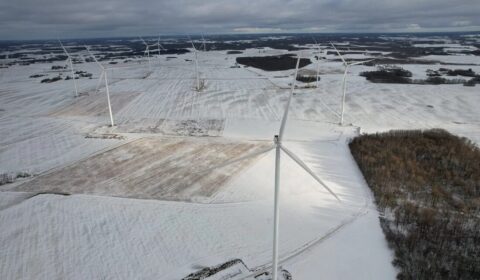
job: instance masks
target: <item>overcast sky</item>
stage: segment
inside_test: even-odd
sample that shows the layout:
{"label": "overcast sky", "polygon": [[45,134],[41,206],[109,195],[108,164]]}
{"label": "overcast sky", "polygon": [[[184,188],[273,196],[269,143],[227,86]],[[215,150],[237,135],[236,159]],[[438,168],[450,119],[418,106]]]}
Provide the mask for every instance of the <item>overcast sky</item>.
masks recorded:
{"label": "overcast sky", "polygon": [[304,32],[419,32],[442,31],[480,31],[480,0],[317,0],[157,0],[34,0],[0,0],[0,40],[19,39],[109,37],[164,34],[229,33]]}

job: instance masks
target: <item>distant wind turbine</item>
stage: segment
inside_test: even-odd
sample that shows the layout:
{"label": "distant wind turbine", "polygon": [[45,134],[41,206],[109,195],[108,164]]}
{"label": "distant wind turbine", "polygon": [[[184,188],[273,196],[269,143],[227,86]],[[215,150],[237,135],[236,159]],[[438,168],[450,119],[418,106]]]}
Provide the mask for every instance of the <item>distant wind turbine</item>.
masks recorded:
{"label": "distant wind turbine", "polygon": [[194,52],[195,71],[196,75],[196,90],[199,91],[201,90],[200,77],[199,78],[198,61],[198,57],[197,50],[193,42],[190,37],[191,44],[193,48]]}
{"label": "distant wind turbine", "polygon": [[86,45],[85,47],[88,52],[93,58],[102,71],[100,76],[99,83],[99,85],[102,78],[103,76],[105,84],[107,99],[107,103],[109,112],[111,127],[115,126],[114,122],[111,105],[110,98],[108,83],[107,72],[108,69],[103,66],[97,59],[93,53],[92,54],[90,50]]}
{"label": "distant wind turbine", "polygon": [[202,37],[203,51],[206,52],[206,50],[207,52],[206,47],[205,39],[202,33],[201,37]]}
{"label": "distant wind turbine", "polygon": [[274,136],[272,145],[269,147],[251,154],[225,162],[222,164],[202,171],[201,173],[227,166],[231,164],[261,155],[271,151],[271,150],[275,149],[275,172],[274,181],[275,179],[274,188],[274,216],[273,235],[272,280],[276,280],[278,273],[278,264],[279,260],[278,258],[279,218],[280,170],[280,162],[281,150],[320,184],[332,195],[339,201],[341,201],[339,197],[296,155],[288,149],[282,144],[283,137],[288,116],[289,109],[296,83],[296,79],[300,62],[301,56],[298,56],[296,64],[295,72],[289,95],[281,122],[279,133]]}
{"label": "distant wind turbine", "polygon": [[[318,57],[317,61],[316,78],[316,88],[320,87],[319,86],[319,84],[320,76],[319,78],[320,64],[320,57]],[[321,53],[321,49],[315,38],[312,37],[319,52],[320,53]]]}
{"label": "distant wind turbine", "polygon": [[340,117],[340,125],[343,125],[344,116],[344,112],[346,93],[346,80],[348,72],[349,67],[352,66],[361,64],[375,60],[375,59],[350,63],[347,63],[347,62],[334,45],[335,44],[331,43],[332,46],[340,57],[343,63],[344,67],[344,73],[342,87],[343,94],[342,97],[341,116]]}
{"label": "distant wind turbine", "polygon": [[72,77],[73,82],[75,91],[75,97],[78,97],[78,90],[73,67],[72,59],[70,55],[60,40],[58,40],[64,52],[67,56],[68,57],[67,60],[69,62],[69,66],[71,71]]}
{"label": "distant wind turbine", "polygon": [[166,50],[160,42],[161,38],[159,35],[157,42],[157,45],[158,57],[160,60],[161,50]]}
{"label": "distant wind turbine", "polygon": [[144,52],[144,54],[146,54],[148,58],[148,65],[149,71],[151,71],[151,67],[150,54],[150,46],[145,42],[143,38],[139,37],[145,46],[146,48]]}

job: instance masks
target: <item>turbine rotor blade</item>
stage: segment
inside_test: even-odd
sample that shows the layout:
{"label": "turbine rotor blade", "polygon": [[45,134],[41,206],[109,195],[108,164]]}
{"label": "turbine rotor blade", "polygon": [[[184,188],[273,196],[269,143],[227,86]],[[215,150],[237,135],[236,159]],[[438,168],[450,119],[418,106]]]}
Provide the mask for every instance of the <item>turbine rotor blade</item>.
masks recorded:
{"label": "turbine rotor blade", "polygon": [[193,41],[189,35],[188,37],[189,41],[190,41],[192,46],[196,53],[197,48],[196,50],[196,48],[193,42]]}
{"label": "turbine rotor blade", "polygon": [[283,146],[284,145],[279,144],[281,149],[293,160],[308,173],[318,182],[331,194],[340,202],[341,202],[340,198],[317,176],[306,164],[302,161],[292,152]]}
{"label": "turbine rotor blade", "polygon": [[105,72],[106,71],[102,71],[100,76],[95,90],[95,94],[98,93],[101,83],[103,80],[103,76]]}
{"label": "turbine rotor blade", "polygon": [[330,43],[340,57],[343,62],[343,63],[346,67],[347,63],[343,57],[334,45],[333,43]]}
{"label": "turbine rotor blade", "polygon": [[288,117],[288,113],[291,101],[295,87],[298,71],[300,60],[302,56],[300,54],[297,59],[296,65],[295,72],[292,83],[291,91],[288,98],[284,113],[282,119],[279,133],[278,137],[278,141],[281,142],[284,133],[286,122]]}
{"label": "turbine rotor blade", "polygon": [[66,49],[60,40],[58,40],[61,46],[61,47],[66,55],[67,55],[67,56],[70,60],[70,56]]}
{"label": "turbine rotor blade", "polygon": [[139,38],[143,43],[144,44],[148,46],[148,45],[145,41],[144,39],[139,36]]}
{"label": "turbine rotor blade", "polygon": [[196,172],[193,173],[204,173],[220,168],[225,167],[232,164],[245,160],[264,154],[274,149],[276,147],[273,145],[269,147],[253,153],[248,154],[244,156],[240,157],[236,159],[230,160],[218,165]]}
{"label": "turbine rotor blade", "polygon": [[91,56],[92,56],[94,60],[99,66],[102,70],[105,70],[105,67],[100,63],[99,62],[95,56],[90,50],[89,47],[85,46],[84,46],[87,50],[90,55]]}
{"label": "turbine rotor blade", "polygon": [[370,60],[362,61],[349,64],[349,66],[357,65],[369,62],[376,60],[377,59],[372,59]]}

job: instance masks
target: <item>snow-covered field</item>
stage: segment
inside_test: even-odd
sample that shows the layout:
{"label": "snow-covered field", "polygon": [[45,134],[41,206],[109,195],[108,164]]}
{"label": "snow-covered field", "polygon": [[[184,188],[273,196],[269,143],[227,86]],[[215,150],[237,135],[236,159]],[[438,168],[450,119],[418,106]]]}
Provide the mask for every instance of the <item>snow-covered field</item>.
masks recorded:
{"label": "snow-covered field", "polygon": [[[72,81],[43,84],[29,75],[49,72],[51,64],[38,64],[0,69],[0,173],[28,172],[35,175],[0,187],[0,279],[180,279],[204,266],[216,265],[240,257],[250,269],[268,269],[271,258],[271,242],[274,151],[238,165],[226,167],[200,176],[196,171],[269,145],[277,131],[289,92],[288,87],[293,71],[267,72],[251,68],[232,68],[236,55],[226,55],[225,51],[199,52],[201,78],[205,80],[206,88],[201,92],[194,91],[195,73],[190,54],[178,55],[176,59],[156,58],[150,72],[145,63],[136,67],[109,70],[109,85],[116,128],[110,128],[104,86],[95,94],[99,70],[94,63],[76,64],[77,69],[94,73],[94,79],[79,79],[80,92],[88,93],[74,99]],[[343,200],[340,204],[290,159],[282,157],[280,248],[281,264],[298,279],[395,279],[396,271],[391,264],[392,255],[383,236],[370,192],[348,149],[348,139],[361,132],[373,132],[395,129],[444,128],[480,143],[480,97],[478,86],[373,84],[357,74],[373,67],[353,66],[349,75],[345,117],[347,126],[339,127],[342,68],[340,62],[322,62],[322,77],[318,89],[295,89],[284,144],[306,162]],[[422,57],[447,62],[480,64],[471,57],[459,57]],[[431,65],[408,65],[404,67],[420,77]],[[272,55],[252,49],[240,55]],[[480,72],[480,66],[461,66],[456,67]],[[102,139],[106,135],[116,134],[120,139]],[[67,197],[50,193],[73,193]],[[317,69],[312,63],[307,69]]]}

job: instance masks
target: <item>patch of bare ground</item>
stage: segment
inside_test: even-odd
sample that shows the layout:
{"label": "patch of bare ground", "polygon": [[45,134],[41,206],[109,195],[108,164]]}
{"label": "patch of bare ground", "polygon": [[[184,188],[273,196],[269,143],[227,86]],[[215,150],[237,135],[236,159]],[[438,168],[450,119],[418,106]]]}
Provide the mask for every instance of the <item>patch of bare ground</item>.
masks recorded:
{"label": "patch of bare ground", "polygon": [[166,135],[187,136],[221,136],[225,125],[225,121],[217,119],[200,120],[182,120],[160,119],[154,119],[140,118],[142,119],[131,120],[127,120],[121,123],[117,127],[117,131],[127,133],[161,133]]}
{"label": "patch of bare ground", "polygon": [[480,149],[467,139],[455,136],[443,130],[436,129],[424,131],[393,131],[385,133],[359,136],[350,143],[350,148],[353,155],[374,194],[378,206],[382,214],[380,222],[389,244],[395,251],[394,265],[400,269],[397,279],[480,279]]}
{"label": "patch of bare ground", "polygon": [[16,187],[14,191],[45,192],[59,192],[73,194],[89,194],[148,199],[175,200],[190,201],[194,198],[207,198],[217,193],[228,180],[254,162],[256,158],[239,162],[218,170],[212,170],[208,172],[199,172],[234,158],[265,148],[267,144],[252,142],[246,142],[217,141],[210,139],[162,138],[154,137],[137,140],[63,168],[41,176]]}
{"label": "patch of bare ground", "polygon": [[[65,117],[72,116],[100,116],[108,114],[107,97],[105,93],[100,92],[98,93],[94,93],[76,98],[69,104],[62,108],[58,109],[50,114],[52,116],[61,116]],[[122,93],[115,93],[110,95],[111,106],[113,111],[118,111],[125,107],[127,104],[141,93],[135,92],[124,92]]]}

